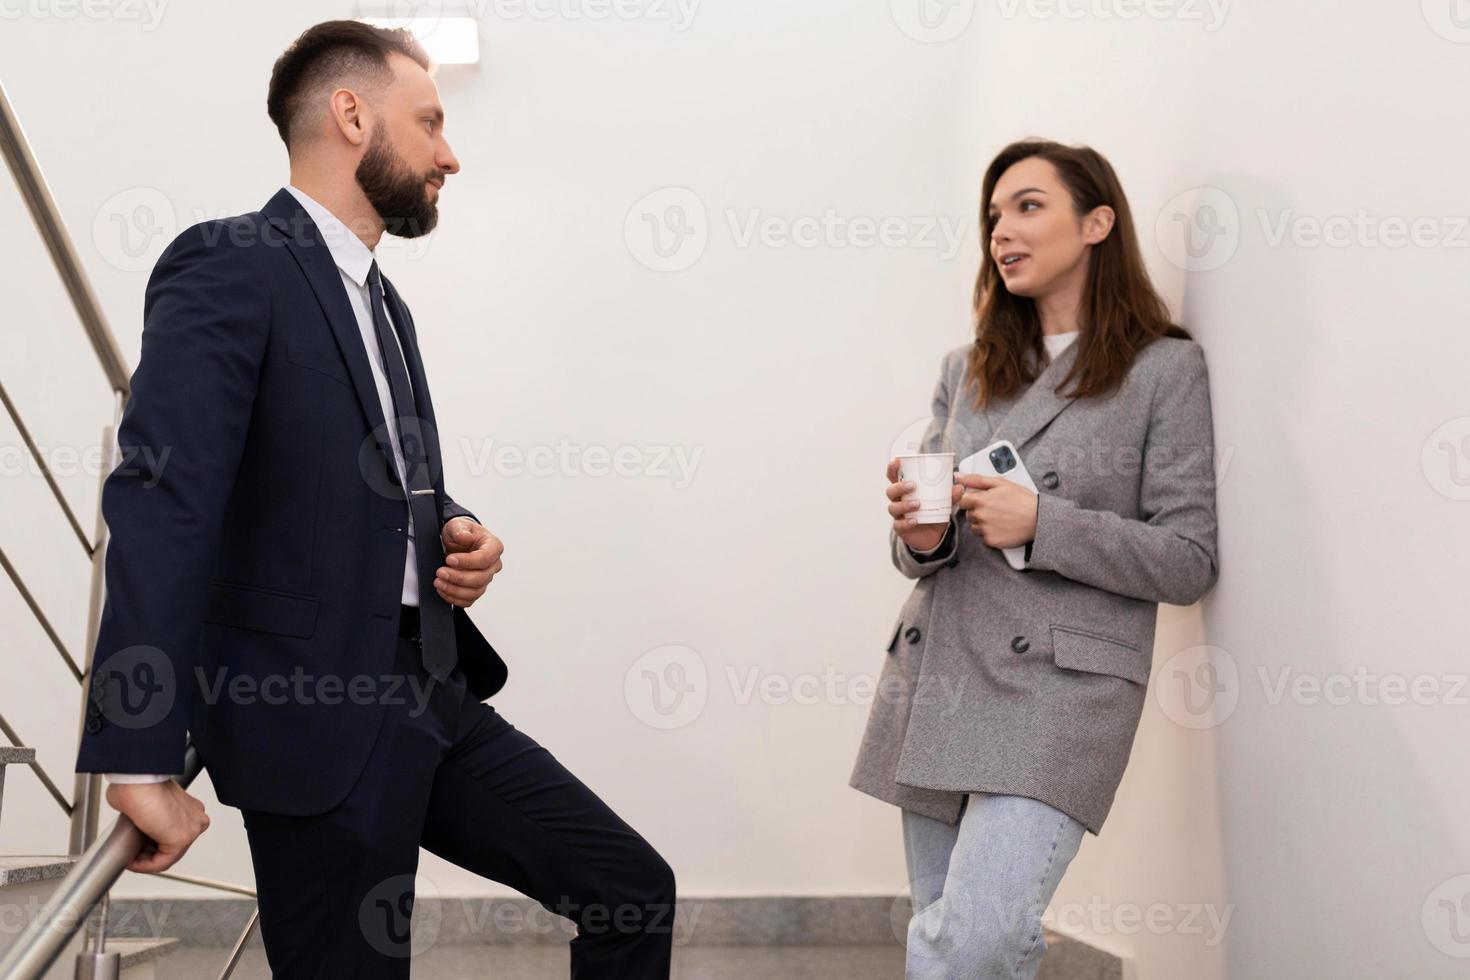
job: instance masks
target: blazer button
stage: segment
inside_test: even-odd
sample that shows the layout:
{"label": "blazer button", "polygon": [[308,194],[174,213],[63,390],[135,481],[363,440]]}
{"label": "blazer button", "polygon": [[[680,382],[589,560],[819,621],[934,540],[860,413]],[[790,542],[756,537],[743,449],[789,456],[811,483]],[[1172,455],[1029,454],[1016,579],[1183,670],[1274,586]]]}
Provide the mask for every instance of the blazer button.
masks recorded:
{"label": "blazer button", "polygon": [[1042,481],[1044,487],[1050,489],[1054,489],[1059,485],[1060,481],[1058,475],[1055,471],[1049,471],[1043,475]]}
{"label": "blazer button", "polygon": [[96,734],[102,729],[103,725],[102,720],[98,717],[88,717],[86,724],[87,733]]}
{"label": "blazer button", "polygon": [[1015,636],[1011,642],[1011,647],[1013,651],[1019,654],[1024,653],[1029,649],[1029,641],[1023,636]]}
{"label": "blazer button", "polygon": [[904,634],[906,639],[911,645],[919,642],[921,638],[921,631],[916,627],[910,627]]}
{"label": "blazer button", "polygon": [[101,705],[95,702],[89,702],[87,709],[87,714],[90,716],[99,716],[103,713]]}

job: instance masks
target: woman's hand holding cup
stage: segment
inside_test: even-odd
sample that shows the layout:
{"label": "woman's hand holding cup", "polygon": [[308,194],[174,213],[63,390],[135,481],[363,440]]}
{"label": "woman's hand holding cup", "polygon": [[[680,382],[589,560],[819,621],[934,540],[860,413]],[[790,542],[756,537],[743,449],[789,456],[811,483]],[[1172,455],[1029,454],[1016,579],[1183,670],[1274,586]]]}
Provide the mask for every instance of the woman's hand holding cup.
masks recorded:
{"label": "woman's hand holding cup", "polygon": [[[914,551],[929,551],[941,544],[948,527],[949,509],[958,504],[963,488],[953,481],[953,454],[925,454],[924,458],[912,455],[908,460],[929,459],[928,469],[916,469],[910,473],[919,479],[904,479],[905,474],[899,458],[892,459],[886,468],[889,484],[887,488],[888,512],[894,521],[892,530]],[[935,493],[943,493],[943,483],[948,483],[950,501],[938,523],[919,523],[920,518],[932,521],[937,513]],[[947,466],[941,457],[949,456]],[[920,488],[920,480],[924,480],[925,486]]]}

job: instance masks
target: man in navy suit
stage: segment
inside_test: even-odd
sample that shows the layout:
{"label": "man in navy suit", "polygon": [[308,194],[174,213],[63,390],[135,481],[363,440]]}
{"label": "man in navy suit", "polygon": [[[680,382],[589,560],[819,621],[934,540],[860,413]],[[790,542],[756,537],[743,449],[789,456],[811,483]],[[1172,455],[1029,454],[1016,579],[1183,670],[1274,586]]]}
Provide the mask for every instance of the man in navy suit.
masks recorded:
{"label": "man in navy suit", "polygon": [[107,802],[131,818],[151,842],[129,868],[154,873],[172,866],[209,824],[203,806],[176,783],[190,734],[221,802],[241,808],[254,864],[266,954],[275,977],[408,977],[414,876],[421,846],[471,871],[514,887],[579,926],[570,948],[573,977],[659,978],[669,976],[676,883],[665,859],[549,753],[483,702],[505,684],[507,667],[465,613],[502,569],[502,542],[445,492],[435,418],[413,318],[373,255],[383,233],[415,238],[433,229],[441,187],[460,167],[444,137],[444,115],[424,50],[407,33],[336,20],[306,30],[275,64],[266,105],[288,149],[291,181],[258,212],[190,227],[163,252],[148,283],[141,356],[117,439],[124,460],[105,481],[102,507],[112,536],[105,560],[108,593],[91,666],[87,718],[76,771],[108,773]]}

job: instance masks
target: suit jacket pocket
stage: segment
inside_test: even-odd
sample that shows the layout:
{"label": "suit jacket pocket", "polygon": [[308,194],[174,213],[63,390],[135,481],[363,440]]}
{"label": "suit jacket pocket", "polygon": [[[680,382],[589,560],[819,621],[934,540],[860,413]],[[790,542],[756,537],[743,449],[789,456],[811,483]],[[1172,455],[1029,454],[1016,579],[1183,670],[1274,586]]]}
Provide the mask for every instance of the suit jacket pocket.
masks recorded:
{"label": "suit jacket pocket", "polygon": [[336,350],[326,351],[306,345],[293,338],[287,340],[285,348],[286,359],[290,362],[328,377],[350,387],[352,383],[346,365],[341,356]]}
{"label": "suit jacket pocket", "polygon": [[235,584],[210,583],[204,621],[250,630],[304,638],[312,637],[315,629],[319,600],[315,597]]}
{"label": "suit jacket pocket", "polygon": [[1052,625],[1050,629],[1053,645],[1053,657],[1058,667],[1117,676],[1146,686],[1151,667],[1151,655],[1121,641],[1077,627]]}
{"label": "suit jacket pocket", "polygon": [[890,654],[894,652],[900,632],[903,626],[903,619],[901,615],[894,624],[890,641],[885,650]]}

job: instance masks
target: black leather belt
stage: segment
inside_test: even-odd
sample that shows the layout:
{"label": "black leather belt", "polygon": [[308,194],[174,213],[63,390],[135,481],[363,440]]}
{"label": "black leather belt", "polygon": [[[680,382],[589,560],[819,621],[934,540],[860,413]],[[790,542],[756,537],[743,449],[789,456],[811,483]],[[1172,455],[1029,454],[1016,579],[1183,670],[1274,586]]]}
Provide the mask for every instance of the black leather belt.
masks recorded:
{"label": "black leather belt", "polygon": [[398,635],[417,643],[421,641],[420,622],[420,612],[418,607],[401,604],[400,609],[400,616],[398,626]]}

